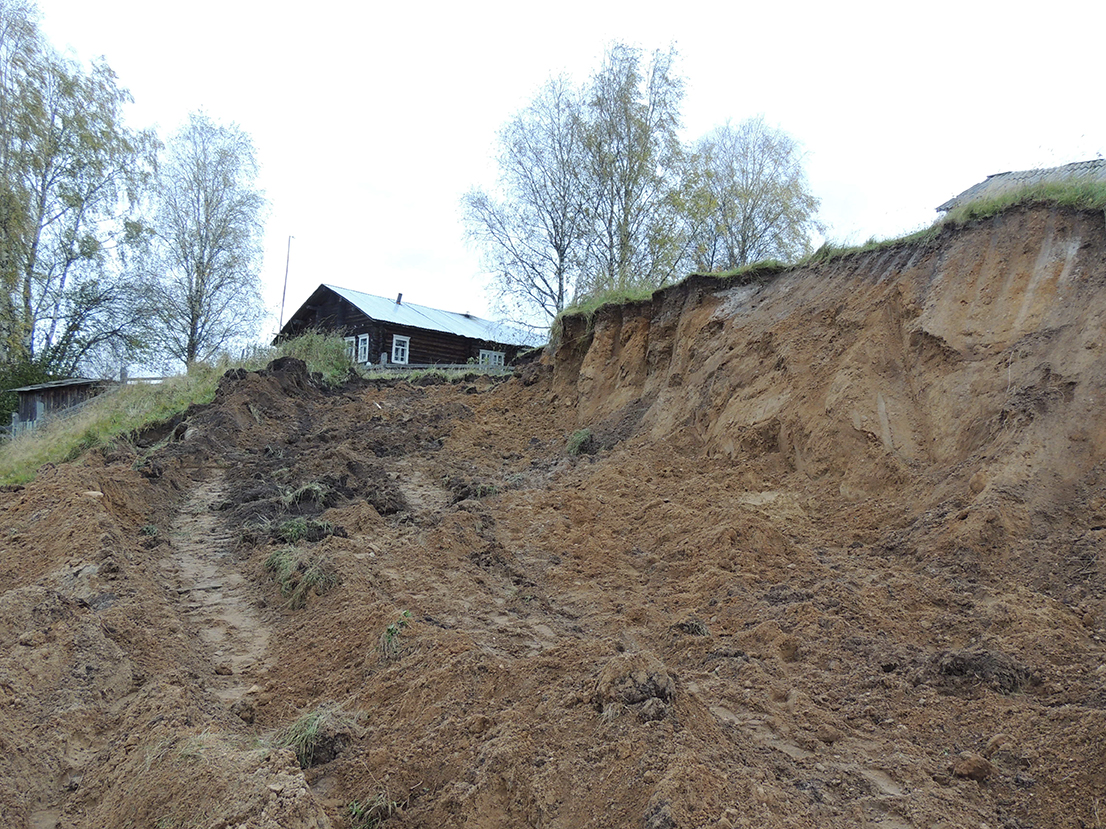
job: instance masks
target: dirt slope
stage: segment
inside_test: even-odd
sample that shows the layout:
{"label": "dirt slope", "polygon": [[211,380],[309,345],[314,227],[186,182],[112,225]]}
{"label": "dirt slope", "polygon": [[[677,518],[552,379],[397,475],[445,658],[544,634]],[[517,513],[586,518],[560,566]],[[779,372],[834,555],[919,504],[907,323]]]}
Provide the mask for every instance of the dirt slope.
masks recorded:
{"label": "dirt slope", "polygon": [[[357,800],[361,826],[458,827],[1097,827],[1106,824],[1106,567],[1098,556],[1106,526],[1106,232],[1102,215],[1039,208],[1014,211],[927,244],[862,254],[743,285],[696,277],[647,301],[570,325],[544,360],[502,384],[483,379],[455,386],[352,384],[335,393],[318,388],[294,361],[225,377],[216,401],[169,428],[75,465],[44,469],[28,487],[0,494],[0,827],[346,827]],[[295,554],[341,581],[292,605],[265,565],[274,552]],[[290,749],[271,750],[273,735],[321,706],[331,714],[305,770]],[[584,426],[593,430],[592,454],[568,455],[566,439]]]}

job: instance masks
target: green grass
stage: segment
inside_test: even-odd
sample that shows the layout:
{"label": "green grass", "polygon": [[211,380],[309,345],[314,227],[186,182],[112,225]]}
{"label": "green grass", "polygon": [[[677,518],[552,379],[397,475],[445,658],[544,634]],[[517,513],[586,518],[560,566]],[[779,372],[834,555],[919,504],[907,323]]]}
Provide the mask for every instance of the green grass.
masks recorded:
{"label": "green grass", "polygon": [[400,651],[399,638],[404,629],[408,626],[412,618],[411,611],[403,610],[395,622],[388,625],[380,638],[379,645],[382,658],[389,660],[398,658]]}
{"label": "green grass", "polygon": [[581,454],[593,452],[595,444],[593,434],[590,429],[585,428],[575,431],[569,438],[566,445],[566,450],[569,455],[575,457]]}
{"label": "green grass", "polygon": [[334,534],[336,527],[330,522],[314,519],[306,519],[302,517],[295,517],[276,524],[272,531],[273,536],[277,539],[293,544],[303,540],[317,541]]}
{"label": "green grass", "polygon": [[266,568],[273,573],[280,586],[281,592],[289,601],[289,606],[294,609],[300,609],[306,605],[308,595],[313,591],[321,595],[340,582],[340,578],[330,562],[322,557],[293,546],[286,546],[274,550],[268,557],[265,563]]}
{"label": "green grass", "polygon": [[1106,183],[1084,179],[1075,179],[1064,182],[1054,182],[1031,185],[987,198],[975,200],[950,210],[939,223],[956,226],[991,217],[1013,207],[1032,204],[1047,204],[1070,207],[1082,210],[1106,210]]}
{"label": "green grass", "polygon": [[750,284],[768,279],[787,270],[790,266],[785,263],[775,259],[768,259],[749,264],[735,269],[710,273],[702,275],[715,277],[742,284]]}
{"label": "green grass", "polygon": [[[279,356],[292,356],[304,359],[310,371],[321,373],[325,382],[335,384],[344,381],[350,375],[350,365],[342,338],[308,334],[272,348],[257,349],[244,360],[219,362],[216,366],[194,365],[188,373],[168,378],[157,384],[135,384],[122,387],[93,399],[78,412],[6,442],[0,450],[0,483],[17,484],[29,481],[43,464],[72,461],[90,449],[129,439],[147,428],[169,421],[187,411],[191,406],[211,403],[220,379],[226,371],[234,368],[259,369]],[[335,353],[339,345],[343,368]]]}
{"label": "green grass", "polygon": [[258,355],[263,365],[281,356],[293,357],[305,361],[310,372],[321,374],[325,384],[332,386],[338,386],[348,380],[353,371],[348,352],[348,347],[343,337],[316,331],[308,331],[295,338],[282,342],[277,346],[260,350]]}
{"label": "green grass", "polygon": [[322,506],[331,490],[325,485],[319,482],[310,482],[299,487],[282,487],[280,499],[286,508],[307,500],[314,501],[316,505]]}
{"label": "green grass", "polygon": [[1046,205],[1068,207],[1080,210],[1106,210],[1106,182],[1083,180],[1043,183],[1011,190],[992,197],[973,200],[951,210],[929,226],[905,235],[881,240],[873,238],[862,244],[849,246],[828,242],[800,262],[796,266],[824,263],[846,255],[871,251],[907,244],[917,244],[930,242],[938,238],[943,230],[961,227],[971,223],[991,218],[1011,209],[1035,205]]}
{"label": "green grass", "polygon": [[581,316],[587,318],[591,323],[602,307],[610,305],[624,305],[650,299],[659,288],[644,286],[637,286],[627,288],[610,290],[583,297],[565,308],[558,314],[553,323],[554,328],[562,317],[571,316]]}
{"label": "green grass", "polygon": [[485,376],[495,379],[509,379],[513,374],[511,367],[483,367],[466,365],[462,367],[452,368],[401,369],[376,366],[358,369],[358,374],[366,380],[387,382],[405,381],[413,385],[433,385],[466,382]]}
{"label": "green grass", "polygon": [[402,804],[397,801],[390,799],[385,791],[381,790],[375,796],[359,801],[352,801],[348,806],[348,812],[352,829],[375,829],[381,825],[390,817],[402,808]]}
{"label": "green grass", "polygon": [[313,765],[316,751],[320,740],[328,728],[336,725],[340,727],[350,724],[353,718],[339,706],[334,704],[324,704],[301,716],[286,728],[278,732],[272,739],[270,745],[276,749],[291,748],[294,752],[301,768],[307,769]]}

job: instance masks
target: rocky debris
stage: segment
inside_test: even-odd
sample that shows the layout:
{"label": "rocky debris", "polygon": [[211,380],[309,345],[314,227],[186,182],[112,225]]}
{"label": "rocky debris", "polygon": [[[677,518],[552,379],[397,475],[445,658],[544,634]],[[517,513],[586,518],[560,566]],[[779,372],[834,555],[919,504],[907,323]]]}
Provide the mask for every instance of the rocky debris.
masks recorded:
{"label": "rocky debris", "polygon": [[952,766],[952,772],[956,777],[969,779],[981,782],[986,780],[996,774],[997,770],[986,758],[978,754],[965,752]]}
{"label": "rocky debris", "polygon": [[985,649],[975,649],[964,651],[947,651],[934,655],[932,663],[938,675],[950,682],[957,683],[986,684],[1003,693],[1012,693],[1023,689],[1038,680],[1033,670],[1006,654]]}
{"label": "rocky debris", "polygon": [[601,674],[597,683],[594,698],[598,710],[606,711],[611,704],[620,704],[630,708],[645,722],[663,719],[668,713],[670,704],[674,701],[676,694],[676,680],[659,660],[650,653],[621,654],[608,662]]}

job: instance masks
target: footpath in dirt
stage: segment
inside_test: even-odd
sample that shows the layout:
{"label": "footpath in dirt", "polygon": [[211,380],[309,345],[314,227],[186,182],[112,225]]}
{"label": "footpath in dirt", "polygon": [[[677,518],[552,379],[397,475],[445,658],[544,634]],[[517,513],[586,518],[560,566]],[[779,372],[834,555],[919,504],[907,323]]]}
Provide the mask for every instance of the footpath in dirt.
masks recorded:
{"label": "footpath in dirt", "polygon": [[730,280],[696,276],[641,303],[567,321],[544,356],[504,382],[482,376],[443,386],[356,381],[328,390],[291,359],[225,376],[214,401],[163,427],[0,494],[0,827],[480,827],[815,827],[1085,829],[1106,824],[1106,565],[1101,555],[1106,517],[1106,235],[1102,215],[1036,207],[1016,210],[922,243],[851,255],[830,263]]}

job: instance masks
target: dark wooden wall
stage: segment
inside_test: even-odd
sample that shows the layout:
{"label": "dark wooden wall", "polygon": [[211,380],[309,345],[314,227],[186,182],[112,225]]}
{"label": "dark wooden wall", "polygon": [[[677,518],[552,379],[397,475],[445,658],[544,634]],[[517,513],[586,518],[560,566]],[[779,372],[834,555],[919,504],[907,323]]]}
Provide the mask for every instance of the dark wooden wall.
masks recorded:
{"label": "dark wooden wall", "polygon": [[300,308],[285,327],[285,336],[295,336],[311,329],[331,330],[345,337],[370,334],[369,359],[375,365],[383,352],[391,360],[393,335],[410,336],[409,364],[465,364],[470,359],[477,361],[481,349],[505,352],[505,362],[510,363],[523,348],[476,340],[447,333],[403,326],[371,319],[353,305],[330,290],[316,292],[304,306]]}
{"label": "dark wooden wall", "polygon": [[19,414],[20,421],[31,421],[36,420],[39,400],[43,403],[43,414],[48,414],[69,408],[98,395],[103,390],[103,383],[92,383],[41,389],[24,392],[18,392]]}

